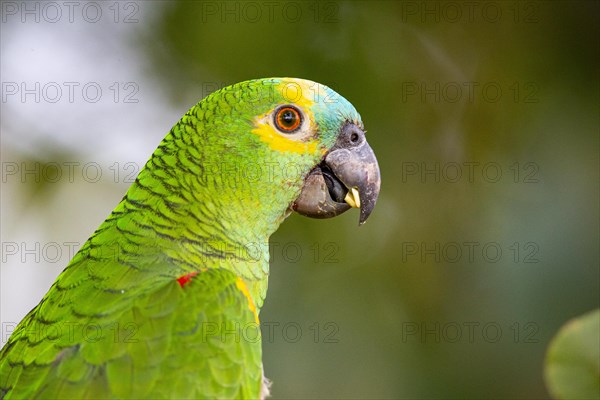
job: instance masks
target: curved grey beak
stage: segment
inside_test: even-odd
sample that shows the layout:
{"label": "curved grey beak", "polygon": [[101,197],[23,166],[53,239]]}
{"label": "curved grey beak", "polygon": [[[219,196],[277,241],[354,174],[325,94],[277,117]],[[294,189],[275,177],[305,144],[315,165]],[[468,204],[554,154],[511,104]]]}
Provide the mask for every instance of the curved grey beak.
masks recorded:
{"label": "curved grey beak", "polygon": [[381,179],[377,160],[373,151],[367,142],[363,129],[352,123],[348,123],[343,127],[336,143],[320,164],[311,171],[305,180],[304,186],[300,195],[292,205],[292,209],[305,216],[316,218],[328,218],[336,216],[352,208],[360,208],[359,226],[363,224],[368,218],[375,206],[380,189]]}

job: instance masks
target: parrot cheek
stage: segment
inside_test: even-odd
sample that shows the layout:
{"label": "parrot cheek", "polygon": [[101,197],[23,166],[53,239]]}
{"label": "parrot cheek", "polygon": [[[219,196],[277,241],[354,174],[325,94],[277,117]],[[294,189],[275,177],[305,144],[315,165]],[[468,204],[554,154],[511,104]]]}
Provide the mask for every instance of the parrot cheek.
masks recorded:
{"label": "parrot cheek", "polygon": [[375,207],[381,184],[380,173],[377,160],[364,135],[364,131],[353,123],[346,123],[342,128],[335,145],[331,149],[322,162],[310,172],[305,181],[301,194],[292,205],[292,209],[302,215],[315,218],[328,218],[336,216],[352,208],[360,208],[359,224],[363,225]]}

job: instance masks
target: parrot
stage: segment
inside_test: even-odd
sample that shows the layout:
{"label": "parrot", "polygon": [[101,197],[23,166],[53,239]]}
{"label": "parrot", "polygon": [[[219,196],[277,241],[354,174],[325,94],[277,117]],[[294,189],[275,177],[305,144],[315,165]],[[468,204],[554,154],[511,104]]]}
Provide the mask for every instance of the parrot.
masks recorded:
{"label": "parrot", "polygon": [[264,78],[245,81],[216,90],[197,103],[172,127],[143,167],[117,206],[72,258],[39,303],[19,323],[0,352],[0,399],[174,398],[263,399],[269,395],[270,383],[264,376],[259,314],[267,293],[269,270],[269,238],[292,212],[312,218],[331,218],[357,207],[361,226],[373,212],[382,182],[376,156],[367,141],[361,117],[351,103],[326,85],[299,78]]}

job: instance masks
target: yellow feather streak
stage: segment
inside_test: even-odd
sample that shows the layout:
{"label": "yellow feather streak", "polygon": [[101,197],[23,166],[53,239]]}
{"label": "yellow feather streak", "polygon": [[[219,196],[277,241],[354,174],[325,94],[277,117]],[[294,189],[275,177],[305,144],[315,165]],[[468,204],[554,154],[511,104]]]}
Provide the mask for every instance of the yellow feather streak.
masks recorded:
{"label": "yellow feather streak", "polygon": [[244,281],[240,276],[236,280],[236,285],[238,289],[242,292],[247,299],[248,301],[248,306],[250,310],[253,314],[255,318],[255,322],[256,322],[258,326],[259,322],[260,324],[258,315],[257,310],[252,297],[245,282]]}

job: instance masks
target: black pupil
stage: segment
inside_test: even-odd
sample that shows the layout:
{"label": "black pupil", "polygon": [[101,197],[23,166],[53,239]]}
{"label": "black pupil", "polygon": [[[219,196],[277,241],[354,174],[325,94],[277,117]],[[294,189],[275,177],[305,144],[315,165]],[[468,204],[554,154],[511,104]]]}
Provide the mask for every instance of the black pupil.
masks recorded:
{"label": "black pupil", "polygon": [[287,126],[290,126],[294,125],[296,117],[295,117],[294,113],[290,110],[285,110],[282,114],[282,120],[283,124]]}

